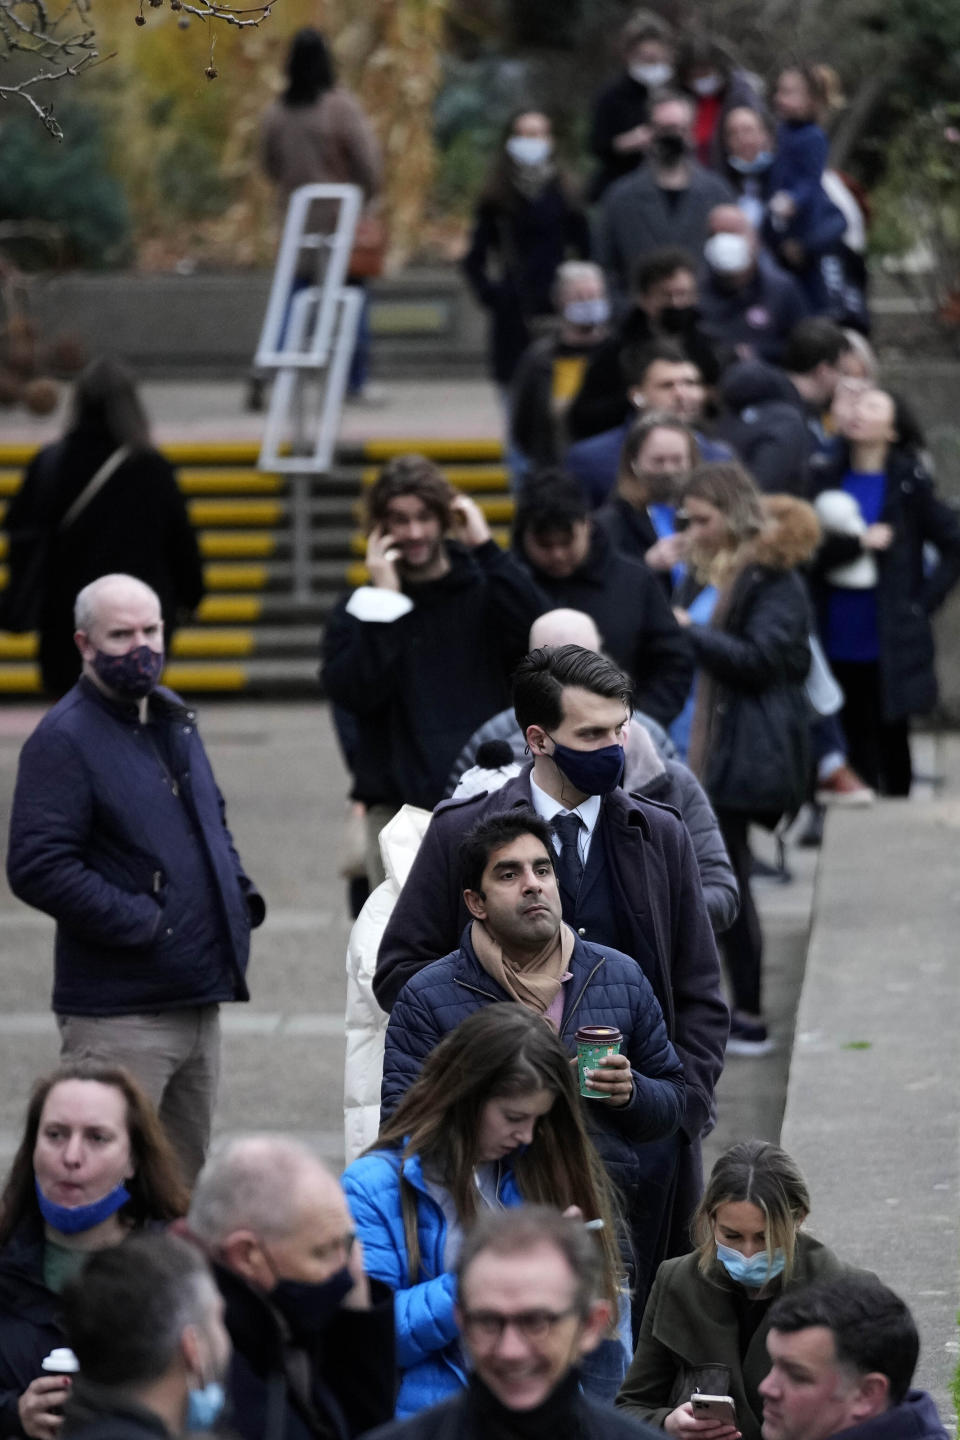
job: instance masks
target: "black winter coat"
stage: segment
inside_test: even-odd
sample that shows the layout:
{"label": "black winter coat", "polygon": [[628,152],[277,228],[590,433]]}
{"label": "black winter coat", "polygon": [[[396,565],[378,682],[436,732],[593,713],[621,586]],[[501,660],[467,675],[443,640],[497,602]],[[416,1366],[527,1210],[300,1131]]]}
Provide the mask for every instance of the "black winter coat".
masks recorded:
{"label": "black winter coat", "polygon": [[707,267],[702,268],[699,279],[699,305],[702,328],[715,347],[724,366],[738,358],[753,358],[772,363],[779,363],[788,334],[809,312],[806,298],[796,279],[761,253],[752,277],[744,286],[735,289],[724,283]]}
{"label": "black winter coat", "polygon": [[552,314],[552,286],[557,269],[566,259],[587,259],[590,253],[590,233],[585,213],[571,203],[561,184],[553,179],[534,200],[517,195],[509,207],[490,198],[479,204],[469,249],[461,266],[477,300],[490,314],[489,355],[492,376],[499,385],[509,385],[520,358],[532,338],[528,323],[532,318]]}
{"label": "black winter coat", "polygon": [[767,493],[787,493],[806,499],[810,486],[810,464],[814,441],[802,399],[783,371],[759,361],[748,361],[733,365],[724,373],[720,383],[720,395],[724,408],[715,428],[717,436],[729,444],[752,475],[759,489]]}
{"label": "black winter coat", "polygon": [[226,824],[225,807],[196,727],[196,715],[171,691],[160,687],[151,692],[148,724],[141,726],[136,705],[113,703],[84,676],[45,716],[21,751],[10,825],[7,875],[14,894],[57,920],[53,1009],[64,1016],[125,1014],[250,998],[245,979],[251,927],[264,919],[265,903],[244,871]]}
{"label": "black winter coat", "polygon": [[605,532],[594,527],[588,556],[578,570],[565,579],[555,579],[531,567],[532,576],[552,608],[570,608],[586,612],[596,623],[606,652],[634,681],[635,706],[667,726],[679,712],[688,694],[693,672],[693,660],[689,642],[677,623],[664,592],[652,570],[613,548]]}
{"label": "black winter coat", "polygon": [[34,1215],[21,1222],[0,1254],[0,1437],[24,1436],[18,1410],[18,1400],[30,1383],[42,1374],[41,1361],[54,1348],[64,1344],[59,1298],[45,1286],[43,1277],[44,1237],[40,1216]]}
{"label": "black winter coat", "polygon": [[72,1388],[70,1398],[65,1409],[62,1436],[71,1440],[174,1440],[172,1433],[158,1413],[128,1398],[119,1390],[108,1390],[88,1384],[78,1379]]}
{"label": "black winter coat", "polygon": [[582,440],[618,427],[635,412],[629,401],[621,361],[624,348],[645,346],[659,337],[673,340],[681,345],[685,353],[698,367],[707,385],[714,383],[719,373],[719,365],[713,344],[703,332],[698,309],[694,308],[682,315],[679,328],[667,332],[655,331],[645,310],[635,306],[624,317],[617,332],[599,346],[590,361],[580,388],[567,411],[566,428],[571,441]]}
{"label": "black winter coat", "polygon": [[803,801],[807,783],[809,718],[802,687],[810,665],[810,606],[804,583],[796,573],[757,563],[748,565],[736,580],[729,609],[719,626],[690,626],[698,667],[710,674],[710,738],[701,778],[714,809],[749,814],[773,823],[784,813],[793,813]]}
{"label": "black winter coat", "polygon": [[568,1375],[538,1411],[517,1413],[517,1429],[513,1428],[513,1414],[503,1409],[474,1373],[467,1389],[450,1399],[406,1419],[376,1430],[367,1440],[503,1440],[522,1435],[525,1440],[662,1440],[662,1433],[604,1405],[589,1400],[578,1391],[575,1370]]}
{"label": "black winter coat", "polygon": [[[52,538],[40,625],[40,661],[44,687],[50,695],[61,696],[79,678],[81,663],[74,641],[73,606],[79,590],[102,575],[119,572],[136,576],[155,590],[160,599],[168,653],[177,620],[196,609],[203,595],[203,574],[197,542],[171,465],[157,450],[147,449],[130,454],[65,532]],[[34,457],[3,524],[8,533],[46,523],[52,531],[98,469],[116,447],[115,441],[101,428],[85,426],[72,431],[61,441]]]}
{"label": "black winter coat", "polygon": [[350,1440],[391,1419],[395,1409],[397,1381],[392,1291],[377,1281],[369,1280],[372,1307],[368,1310],[337,1309],[311,1351],[293,1343],[285,1321],[270,1300],[225,1266],[214,1263],[214,1274],[225,1303],[224,1322],[234,1348],[226,1383],[228,1428],[245,1440]]}
{"label": "black winter coat", "polygon": [[[639,509],[615,493],[593,516],[595,527],[601,530],[616,550],[634,560],[644,564],[647,550],[657,543],[658,537],[647,509]],[[671,573],[652,571],[668,598],[672,596],[673,585]]]}
{"label": "black winter coat", "polygon": [[448,773],[459,751],[474,730],[509,701],[509,674],[527,651],[530,625],[549,606],[522,565],[492,540],[471,550],[450,542],[451,570],[440,579],[408,588],[415,608],[393,622],[361,621],[347,611],[348,598],[341,601],[329,620],[323,641],[321,680],[328,697],[358,717],[354,796],[366,803],[413,804],[430,810],[441,799]]}
{"label": "black winter coat", "polygon": [[645,155],[642,150],[618,151],[612,143],[617,136],[648,122],[650,93],[645,83],[635,80],[628,72],[624,72],[601,92],[595,103],[589,145],[600,164],[590,188],[590,200],[597,201],[608,186],[644,163]]}
{"label": "black winter coat", "polygon": [[[937,701],[937,687],[931,619],[960,578],[960,521],[954,508],[938,498],[931,477],[917,455],[894,448],[888,456],[886,493],[880,521],[893,527],[895,538],[887,551],[874,552],[878,568],[877,595],[881,682],[885,722],[891,723],[908,715],[929,713]],[[830,594],[826,576],[832,568],[854,559],[863,552],[857,537],[826,535],[814,563],[814,580],[818,607],[822,622]],[[839,487],[848,467],[845,457],[835,470],[818,476],[816,491]],[[924,572],[924,546],[928,541],[939,552],[939,561],[929,575]]]}

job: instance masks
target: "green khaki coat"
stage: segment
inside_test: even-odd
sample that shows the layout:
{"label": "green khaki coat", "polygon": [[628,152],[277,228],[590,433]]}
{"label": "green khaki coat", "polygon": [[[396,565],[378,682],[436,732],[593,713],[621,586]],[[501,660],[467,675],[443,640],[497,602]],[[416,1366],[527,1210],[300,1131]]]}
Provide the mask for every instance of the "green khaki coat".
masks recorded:
{"label": "green khaki coat", "polygon": [[[769,1325],[766,1315],[751,1339],[744,1357],[740,1355],[738,1322],[733,1285],[717,1265],[715,1278],[701,1274],[696,1253],[668,1260],[660,1266],[645,1309],[635,1355],[615,1403],[640,1420],[662,1428],[667,1415],[696,1392],[731,1395],[743,1440],[761,1440],[762,1402],[757,1389],[770,1367],[765,1343]],[[817,1280],[832,1279],[847,1269],[825,1245],[801,1233],[798,1238],[790,1289]]]}

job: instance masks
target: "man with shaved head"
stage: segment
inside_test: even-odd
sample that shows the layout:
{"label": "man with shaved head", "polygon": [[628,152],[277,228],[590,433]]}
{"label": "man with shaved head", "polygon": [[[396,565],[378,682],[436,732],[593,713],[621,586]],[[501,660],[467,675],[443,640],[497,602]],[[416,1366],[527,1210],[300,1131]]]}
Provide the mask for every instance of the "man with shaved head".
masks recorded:
{"label": "man with shaved head", "polygon": [[79,682],[47,713],[22,749],[11,818],[7,868],[11,888],[22,900],[51,915],[57,922],[53,1000],[64,1057],[89,1057],[128,1066],[150,1095],[173,1142],[188,1183],[197,1175],[208,1146],[219,1073],[219,1004],[249,998],[245,978],[251,929],[265,918],[265,903],[245,873],[226,825],[224,805],[197,729],[196,716],[174,692],[158,684],[164,661],[163,624],[158,596],[138,578],[116,573],[98,578],[76,596],[75,638],[83,663]]}
{"label": "man with shaved head", "polygon": [[192,1237],[202,1244],[211,1260],[225,1305],[225,1324],[235,1349],[227,1384],[231,1428],[247,1440],[348,1440],[393,1417],[396,1389],[392,1293],[365,1275],[362,1251],[340,1183],[304,1144],[280,1135],[236,1138],[212,1155],[197,1179],[186,1224]]}

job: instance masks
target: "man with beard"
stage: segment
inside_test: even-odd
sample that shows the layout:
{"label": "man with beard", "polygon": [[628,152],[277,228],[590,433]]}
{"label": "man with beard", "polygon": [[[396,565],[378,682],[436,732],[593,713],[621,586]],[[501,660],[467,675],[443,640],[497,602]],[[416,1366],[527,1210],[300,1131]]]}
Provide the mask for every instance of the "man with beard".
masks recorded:
{"label": "man with beard", "polygon": [[508,703],[510,672],[525,652],[530,623],[549,606],[520,562],[496,546],[480,508],[467,496],[456,494],[433,462],[413,454],[394,459],[384,469],[369,494],[367,564],[371,581],[340,602],[329,620],[323,642],[321,680],[328,698],[351,714],[357,729],[353,750],[354,798],[365,804],[367,820],[367,873],[372,887],[384,879],[377,843],[379,831],[405,802],[431,810],[443,795],[446,778],[460,749],[479,724]]}

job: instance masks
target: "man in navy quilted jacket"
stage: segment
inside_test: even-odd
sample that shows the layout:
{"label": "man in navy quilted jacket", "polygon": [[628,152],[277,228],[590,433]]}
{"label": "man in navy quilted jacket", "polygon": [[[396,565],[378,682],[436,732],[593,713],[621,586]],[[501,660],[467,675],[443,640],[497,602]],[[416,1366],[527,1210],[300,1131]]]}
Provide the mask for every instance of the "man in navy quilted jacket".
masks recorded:
{"label": "man in navy quilted jacket", "polygon": [[668,1038],[660,1005],[637,962],[612,947],[588,942],[562,921],[559,871],[564,859],[555,855],[550,828],[531,809],[517,808],[481,820],[464,839],[460,854],[465,903],[471,916],[458,950],[420,970],[403,988],[394,1007],[386,1034],[382,1100],[384,1113],[390,1112],[419,1072],[422,1062],[442,1037],[482,1005],[513,1000],[540,1014],[555,1028],[573,1058],[575,1054],[578,1027],[612,1026],[623,1035],[620,1051],[588,1074],[591,1097],[584,1100],[587,1123],[602,1160],[623,1198],[641,1276],[659,1237],[648,1218],[659,1211],[660,1162],[645,1164],[645,1148],[676,1131],[684,1112],[683,1069]]}
{"label": "man in navy quilted jacket", "polygon": [[207,1150],[219,1074],[219,1003],[250,998],[245,979],[251,928],[264,920],[265,902],[245,874],[225,822],[225,808],[196,726],[196,717],[173,692],[157,684],[164,662],[160,601],[149,587],[129,575],[107,575],[86,586],[76,598],[76,641],[83,660],[81,679],[43,718],[21,752],[11,820],[7,867],[11,890],[25,902],[50,914],[57,922],[53,1000],[64,1058],[87,1056],[128,1066],[151,1096],[179,1155],[186,1179],[192,1184]]}

